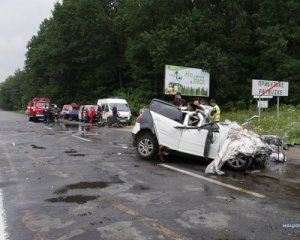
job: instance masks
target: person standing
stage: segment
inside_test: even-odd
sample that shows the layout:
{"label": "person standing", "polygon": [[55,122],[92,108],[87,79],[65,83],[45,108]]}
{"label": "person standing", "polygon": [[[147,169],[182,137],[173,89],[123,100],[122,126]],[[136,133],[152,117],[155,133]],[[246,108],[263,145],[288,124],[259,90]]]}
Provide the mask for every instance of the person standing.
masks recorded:
{"label": "person standing", "polygon": [[57,106],[56,105],[52,105],[51,110],[52,118],[53,116],[53,121],[54,123],[58,123],[58,115]]}
{"label": "person standing", "polygon": [[178,107],[186,107],[186,102],[183,98],[182,100],[181,93],[179,92],[178,91],[175,95],[173,103],[175,105]]}
{"label": "person standing", "polygon": [[211,114],[211,121],[214,122],[218,122],[220,121],[220,117],[221,111],[218,105],[217,104],[215,99],[211,99],[209,103],[210,103],[210,106],[214,108]]}
{"label": "person standing", "polygon": [[140,109],[139,114],[142,115],[147,109],[147,107],[146,106],[142,106],[144,107]]}
{"label": "person standing", "polygon": [[43,108],[43,116],[45,124],[48,124],[49,122],[49,113],[50,115],[49,110],[49,108],[46,104]]}
{"label": "person standing", "polygon": [[89,114],[90,116],[88,108],[86,106],[84,109],[84,123],[88,123],[89,121]]}
{"label": "person standing", "polygon": [[102,115],[103,110],[100,104],[99,106],[98,104],[97,111],[98,122],[103,122]]}
{"label": "person standing", "polygon": [[208,105],[206,99],[204,98],[200,98],[199,101],[199,105]]}
{"label": "person standing", "polygon": [[118,118],[118,113],[117,106],[115,103],[112,109],[113,117],[112,124],[117,124],[117,127],[119,127]]}
{"label": "person standing", "polygon": [[89,123],[92,124],[94,120],[95,115],[96,117],[96,112],[95,107],[91,107],[90,114],[90,116]]}

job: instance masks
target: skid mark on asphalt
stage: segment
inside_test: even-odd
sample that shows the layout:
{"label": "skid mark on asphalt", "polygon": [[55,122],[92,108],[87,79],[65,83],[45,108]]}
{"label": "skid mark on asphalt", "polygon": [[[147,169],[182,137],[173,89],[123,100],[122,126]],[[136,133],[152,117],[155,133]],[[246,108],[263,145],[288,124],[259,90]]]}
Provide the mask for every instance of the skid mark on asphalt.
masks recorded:
{"label": "skid mark on asphalt", "polygon": [[245,193],[252,196],[263,199],[264,198],[266,198],[266,196],[247,189],[242,188],[238,187],[228,184],[206,177],[190,172],[182,169],[178,168],[165,164],[157,164],[160,166],[174,171],[179,172],[183,174],[191,176],[214,184],[228,188],[239,192]]}
{"label": "skid mark on asphalt", "polygon": [[139,221],[143,223],[152,229],[174,240],[184,240],[184,238],[171,230],[159,224],[156,220],[146,217],[122,204],[115,202],[111,205],[115,208],[133,217]]}
{"label": "skid mark on asphalt", "polygon": [[[11,172],[11,173],[16,180],[17,184],[16,185],[16,190],[18,198],[21,202],[25,203],[26,201],[25,194],[24,196],[24,191],[19,183],[20,182],[16,168],[12,158],[8,151],[4,145],[1,146],[1,147],[8,165]],[[30,210],[26,210],[23,212],[23,216],[25,220],[30,222],[35,221],[35,220]],[[45,239],[40,233],[36,232],[34,236],[34,240],[45,240]]]}

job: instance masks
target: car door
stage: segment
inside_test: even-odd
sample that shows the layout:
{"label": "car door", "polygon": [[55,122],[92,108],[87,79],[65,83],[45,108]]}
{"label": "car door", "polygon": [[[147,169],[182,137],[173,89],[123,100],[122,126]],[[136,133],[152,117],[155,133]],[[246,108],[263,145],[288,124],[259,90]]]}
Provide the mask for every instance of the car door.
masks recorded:
{"label": "car door", "polygon": [[181,136],[181,130],[175,127],[179,126],[183,126],[183,114],[180,109],[175,106],[162,101],[156,99],[152,101],[149,107],[150,111],[152,117],[157,138],[159,144],[170,148],[174,150],[178,150],[180,140]]}
{"label": "car door", "polygon": [[[185,153],[194,155],[202,157],[205,157],[207,150],[208,152],[208,157],[211,158],[215,158],[219,150],[220,143],[219,140],[219,133],[215,130],[210,132],[210,138],[209,136],[210,126],[208,125],[207,127],[201,128],[194,128],[190,129],[188,128],[184,128],[182,129],[182,133],[179,145],[179,151]],[[185,120],[184,122],[187,127],[188,125],[188,120],[189,116],[187,115]],[[206,125],[206,123],[202,121],[200,121],[200,125],[197,127],[200,127]],[[198,115],[200,116],[198,117],[202,119],[202,115]],[[209,149],[205,150],[205,148]]]}
{"label": "car door", "polygon": [[209,130],[201,129],[182,129],[182,134],[179,146],[179,151],[185,153],[200,156],[204,156],[204,150],[206,142],[208,131]]}
{"label": "car door", "polygon": [[158,142],[159,144],[170,148],[174,150],[178,150],[178,148],[181,136],[181,130],[178,129],[177,126],[181,124],[169,118],[155,112],[151,112],[151,114],[153,118],[155,131],[157,136]]}

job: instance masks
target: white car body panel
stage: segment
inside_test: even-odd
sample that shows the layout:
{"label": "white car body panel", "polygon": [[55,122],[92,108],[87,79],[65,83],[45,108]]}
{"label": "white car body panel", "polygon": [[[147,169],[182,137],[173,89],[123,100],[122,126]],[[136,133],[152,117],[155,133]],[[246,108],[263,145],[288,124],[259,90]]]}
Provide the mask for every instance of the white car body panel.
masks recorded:
{"label": "white car body panel", "polygon": [[159,144],[170,148],[176,150],[178,149],[182,131],[175,128],[177,126],[183,126],[183,125],[168,118],[163,116],[162,115],[152,111],[150,111],[153,118],[155,130],[157,135],[157,139]]}
{"label": "white car body panel", "polygon": [[140,123],[136,122],[132,130],[133,135],[134,134],[137,134],[140,130]]}
{"label": "white car body panel", "polygon": [[[203,157],[208,131],[207,129],[188,129],[190,116],[196,113],[185,111],[185,118],[183,124],[179,123],[168,118],[162,115],[152,111],[151,112],[153,119],[159,145],[160,144],[176,151]],[[220,128],[218,132],[214,132],[213,135],[212,143],[210,144],[208,157],[212,159],[216,158],[220,149],[227,137],[229,129],[223,126],[218,124]],[[196,127],[199,127],[205,124],[205,120],[203,116],[199,113],[198,114],[199,122]],[[138,132],[140,125],[137,125],[134,132]],[[182,128],[174,128],[176,127],[184,127]],[[188,128],[183,128],[186,126]]]}
{"label": "white car body panel", "polygon": [[204,154],[204,149],[207,136],[208,130],[203,129],[199,130],[193,129],[180,129],[181,132],[182,130],[182,134],[179,146],[179,151],[182,152],[195,155],[203,156]]}

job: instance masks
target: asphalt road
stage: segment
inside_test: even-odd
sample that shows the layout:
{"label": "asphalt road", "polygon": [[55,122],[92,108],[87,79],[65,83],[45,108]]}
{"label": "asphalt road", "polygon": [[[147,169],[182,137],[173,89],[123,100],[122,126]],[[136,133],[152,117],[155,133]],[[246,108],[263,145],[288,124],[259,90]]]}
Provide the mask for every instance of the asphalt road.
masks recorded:
{"label": "asphalt road", "polygon": [[26,115],[16,113],[0,111],[0,239],[21,240],[33,239],[84,240],[105,239],[118,240],[197,239],[300,239],[300,151],[296,149],[288,150],[289,160],[285,163],[269,163],[266,169],[242,173],[226,170],[227,176],[209,176],[204,173],[205,164],[195,160],[170,157],[162,164],[157,160],[150,161],[140,160],[131,144],[130,129],[99,128],[95,126],[85,127],[76,123],[63,123],[58,126],[46,126],[42,123],[30,123]]}

